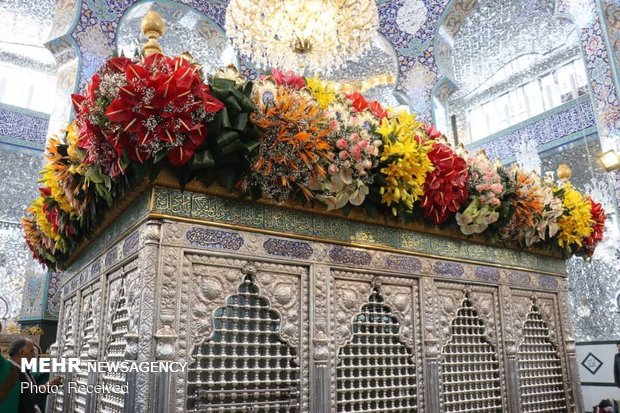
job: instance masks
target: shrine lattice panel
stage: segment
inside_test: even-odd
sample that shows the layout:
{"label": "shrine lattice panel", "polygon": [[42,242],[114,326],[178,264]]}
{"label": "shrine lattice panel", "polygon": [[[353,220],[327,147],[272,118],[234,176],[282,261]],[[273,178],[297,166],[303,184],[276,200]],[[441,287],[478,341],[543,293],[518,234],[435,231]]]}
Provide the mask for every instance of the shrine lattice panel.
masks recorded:
{"label": "shrine lattice panel", "polygon": [[340,349],[339,354],[340,362],[337,367],[337,408],[339,412],[375,412],[379,413],[402,412],[417,412],[416,379],[412,353],[400,340],[400,330],[398,320],[392,316],[390,308],[384,304],[383,298],[375,287],[367,303],[353,321],[353,337],[350,343]]}
{"label": "shrine lattice panel", "polygon": [[189,412],[300,412],[300,378],[299,366],[294,363],[297,358],[296,350],[282,341],[279,335],[280,329],[280,317],[270,306],[268,300],[261,296],[252,276],[247,275],[238,289],[238,294],[228,298],[226,306],[218,308],[213,315],[214,331],[210,338],[196,347],[192,356],[195,361],[188,369],[188,386],[187,407]]}
{"label": "shrine lattice panel", "polygon": [[487,339],[485,325],[478,312],[466,296],[450,326],[451,338],[448,344],[442,350],[442,384],[444,403],[444,409],[445,413],[468,412],[502,412],[502,401],[498,359],[496,350]]}
{"label": "shrine lattice panel", "polygon": [[525,413],[535,413],[550,412],[559,413],[567,411],[566,396],[563,383],[562,366],[557,350],[550,339],[549,327],[540,313],[538,307],[534,304],[525,322],[523,329],[523,342],[519,348],[519,355],[518,368],[522,402],[521,411]]}
{"label": "shrine lattice panel", "polygon": [[[110,283],[111,297],[110,304],[111,314],[109,322],[110,328],[106,349],[105,360],[112,362],[121,362],[125,360],[126,340],[128,329],[129,314],[128,313],[125,280],[124,276]],[[105,392],[101,394],[99,411],[103,413],[124,413],[125,397],[123,393],[109,392]],[[122,386],[126,384],[126,377],[125,373],[120,371],[109,371],[102,374],[100,383],[104,386]]]}

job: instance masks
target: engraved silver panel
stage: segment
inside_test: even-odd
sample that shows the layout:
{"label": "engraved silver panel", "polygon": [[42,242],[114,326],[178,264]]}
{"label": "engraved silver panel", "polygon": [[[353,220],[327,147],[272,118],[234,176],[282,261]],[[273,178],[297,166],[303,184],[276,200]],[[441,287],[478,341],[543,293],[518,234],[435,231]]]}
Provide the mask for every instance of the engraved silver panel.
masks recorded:
{"label": "engraved silver panel", "polygon": [[[78,314],[78,301],[77,296],[74,296],[64,302],[64,309],[61,326],[63,334],[59,344],[59,349],[58,353],[61,358],[74,357],[75,343],[75,333]],[[70,394],[66,394],[66,386],[60,386],[58,391],[55,395],[53,405],[52,412],[57,413],[63,413],[67,405],[70,405]]]}
{"label": "engraved silver panel", "polygon": [[[427,257],[333,245],[305,240],[270,243],[271,235],[170,221],[148,220],[138,231],[144,244],[136,258],[121,256],[98,280],[98,264],[115,245],[102,241],[87,263],[69,270],[63,289],[65,294],[60,320],[58,348],[61,355],[73,354],[87,360],[135,361],[172,360],[189,362],[187,373],[166,375],[93,373],[65,378],[84,384],[130,384],[128,394],[75,395],[60,394],[58,405],[50,404],[53,412],[252,412],[473,412],[520,411],[523,399],[519,378],[520,345],[531,339],[523,327],[532,316],[532,297],[537,296],[537,309],[548,329],[550,345],[556,352],[563,384],[543,383],[544,394],[535,395],[537,401],[565,396],[565,404],[551,404],[567,411],[578,411],[577,378],[574,367],[574,345],[567,317],[566,280],[524,270],[527,282],[514,283],[513,271]],[[186,235],[197,228],[218,235],[218,244],[194,245]],[[304,250],[287,248],[294,243]],[[540,350],[547,360],[550,353]]]}

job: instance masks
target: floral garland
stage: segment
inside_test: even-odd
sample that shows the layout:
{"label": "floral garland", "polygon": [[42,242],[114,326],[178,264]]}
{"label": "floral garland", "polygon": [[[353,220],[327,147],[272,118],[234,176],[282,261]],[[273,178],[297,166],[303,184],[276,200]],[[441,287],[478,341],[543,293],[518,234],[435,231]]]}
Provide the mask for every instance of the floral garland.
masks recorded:
{"label": "floral garland", "polygon": [[46,152],[46,164],[41,173],[41,195],[31,204],[23,221],[26,239],[36,259],[51,267],[61,266],[78,243],[92,231],[107,208],[132,185],[163,168],[174,168],[182,185],[195,178],[210,186],[214,181],[243,196],[272,198],[280,203],[293,198],[323,204],[329,210],[363,207],[368,215],[383,214],[405,220],[424,218],[434,224],[453,225],[466,235],[483,233],[493,239],[520,246],[543,245],[563,248],[567,253],[590,257],[603,235],[605,216],[602,206],[573,188],[568,182],[553,183],[513,166],[508,172],[485,156],[452,149],[434,126],[417,121],[414,115],[382,106],[359,93],[339,94],[336,85],[317,78],[306,79],[291,72],[274,71],[252,83],[238,74],[235,68],[223,68],[206,82],[197,66],[186,58],[155,55],[142,60],[112,58],[94,75],[84,93],[73,95],[76,118],[60,136],[49,140]]}

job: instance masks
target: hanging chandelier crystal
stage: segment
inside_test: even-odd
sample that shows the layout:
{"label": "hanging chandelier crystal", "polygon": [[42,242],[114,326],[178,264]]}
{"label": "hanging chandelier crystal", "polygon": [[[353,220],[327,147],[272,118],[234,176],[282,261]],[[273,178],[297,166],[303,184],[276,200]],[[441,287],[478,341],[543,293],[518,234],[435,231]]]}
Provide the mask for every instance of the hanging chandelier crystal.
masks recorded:
{"label": "hanging chandelier crystal", "polygon": [[321,73],[328,74],[335,69],[340,68],[347,61],[354,61],[366,50],[370,47],[378,28],[378,15],[375,0],[231,0],[227,7],[225,29],[236,50],[261,69],[275,68],[293,70],[303,74]]}

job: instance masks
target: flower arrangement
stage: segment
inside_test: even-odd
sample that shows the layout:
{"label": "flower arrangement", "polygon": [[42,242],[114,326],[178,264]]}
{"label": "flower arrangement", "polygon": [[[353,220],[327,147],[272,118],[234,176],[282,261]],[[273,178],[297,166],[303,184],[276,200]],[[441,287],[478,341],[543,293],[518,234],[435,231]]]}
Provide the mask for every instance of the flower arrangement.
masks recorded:
{"label": "flower arrangement", "polygon": [[329,210],[342,208],[348,203],[355,206],[361,206],[370,190],[370,186],[373,182],[374,178],[371,172],[378,164],[379,156],[379,148],[382,142],[373,135],[370,131],[358,125],[360,121],[358,116],[354,115],[349,117],[347,122],[332,124],[332,132],[329,136],[331,144],[334,149],[334,155],[328,166],[328,175],[323,181],[322,189],[323,193],[317,198],[325,203]]}
{"label": "flower arrangement", "polygon": [[306,199],[313,198],[313,194],[309,188],[315,185],[327,175],[325,165],[333,156],[327,137],[329,133],[328,122],[322,115],[319,104],[307,95],[293,88],[285,87],[273,89],[270,79],[265,79],[262,85],[258,85],[254,103],[260,108],[251,115],[251,120],[258,128],[262,136],[258,149],[252,157],[250,180],[252,184],[261,187],[262,193],[278,201],[284,201],[290,197],[294,188],[299,189]]}
{"label": "flower arrangement", "polygon": [[558,222],[564,211],[562,204],[562,200],[554,195],[554,183],[549,179],[543,180],[537,175],[532,172],[528,173],[514,166],[510,171],[515,183],[515,197],[512,204],[514,210],[511,218],[501,232],[501,237],[505,240],[517,245],[524,245],[529,246],[538,242],[554,237],[559,229]]}
{"label": "flower arrangement", "polygon": [[158,53],[135,62],[123,57],[112,59],[94,76],[84,95],[73,95],[76,118],[80,131],[79,146],[87,150],[86,162],[99,165],[113,178],[123,174],[129,158],[133,162],[143,163],[155,157],[168,159],[173,166],[180,166],[188,162],[205,139],[207,132],[206,123],[213,119],[213,115],[225,106],[210,93],[210,87],[203,82],[198,67],[183,57],[171,58]]}
{"label": "flower arrangement", "polygon": [[589,238],[596,223],[593,219],[592,214],[592,204],[589,199],[574,189],[570,183],[567,182],[556,188],[556,192],[561,198],[564,211],[562,216],[558,220],[558,243],[560,247],[569,248],[572,246],[583,247],[582,241]]}
{"label": "flower arrangement", "polygon": [[398,215],[399,211],[398,207],[405,212],[411,213],[415,202],[424,194],[423,187],[428,173],[433,171],[434,167],[428,156],[434,143],[425,138],[424,124],[416,121],[414,116],[404,112],[400,112],[393,116],[383,118],[377,132],[382,137],[383,143],[383,148],[381,156],[380,171],[382,175],[382,185],[380,186],[381,202],[390,207],[393,215]]}
{"label": "flower arrangement", "polygon": [[470,154],[450,147],[434,126],[418,121],[413,114],[384,107],[358,93],[340,94],[332,83],[275,70],[255,83],[244,78],[232,67],[224,68],[206,81],[189,58],[155,55],[142,60],[112,58],[95,74],[84,91],[73,96],[76,117],[65,132],[47,142],[46,165],[41,172],[40,196],[32,203],[23,222],[27,242],[38,260],[52,267],[61,266],[74,247],[95,228],[105,210],[131,185],[164,168],[173,168],[182,185],[195,178],[208,185],[214,182],[245,197],[270,198],[280,203],[293,198],[324,204],[328,211],[363,207],[369,215],[374,212],[403,219],[425,219],[433,224],[452,225],[466,235],[483,233],[493,239],[514,245],[544,245],[563,248],[567,253],[591,256],[604,231],[605,215],[601,205],[574,189],[567,181],[559,184],[513,167],[508,172],[482,154]]}
{"label": "flower arrangement", "polygon": [[489,225],[495,223],[500,217],[498,210],[501,205],[501,198],[504,192],[504,187],[497,166],[493,164],[483,152],[467,157],[467,163],[469,167],[469,189],[471,196],[471,201],[464,211],[456,214],[456,220],[461,229],[464,234],[468,235],[485,232]]}
{"label": "flower arrangement", "polygon": [[[428,156],[434,167],[433,171],[428,174],[424,183],[423,194],[421,198],[421,206],[424,211],[424,216],[437,224],[443,224],[450,216],[455,214],[461,209],[461,205],[467,201],[469,197],[468,185],[469,181],[469,171],[466,161],[455,153],[446,144],[435,142]],[[429,130],[429,136],[435,135],[433,131]]]}

